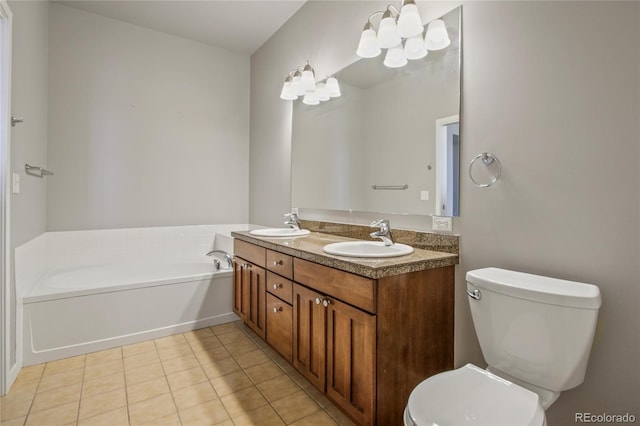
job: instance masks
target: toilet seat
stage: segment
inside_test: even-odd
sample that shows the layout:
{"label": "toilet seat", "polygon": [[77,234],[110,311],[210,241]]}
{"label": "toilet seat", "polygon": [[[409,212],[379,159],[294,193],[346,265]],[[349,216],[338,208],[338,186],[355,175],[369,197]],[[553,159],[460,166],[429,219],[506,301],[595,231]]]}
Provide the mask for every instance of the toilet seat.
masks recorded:
{"label": "toilet seat", "polygon": [[405,412],[405,426],[455,426],[462,425],[495,426],[541,426],[546,424],[544,410],[540,404],[538,394],[501,378],[472,364],[468,364],[463,367],[433,376],[420,383],[411,393]]}

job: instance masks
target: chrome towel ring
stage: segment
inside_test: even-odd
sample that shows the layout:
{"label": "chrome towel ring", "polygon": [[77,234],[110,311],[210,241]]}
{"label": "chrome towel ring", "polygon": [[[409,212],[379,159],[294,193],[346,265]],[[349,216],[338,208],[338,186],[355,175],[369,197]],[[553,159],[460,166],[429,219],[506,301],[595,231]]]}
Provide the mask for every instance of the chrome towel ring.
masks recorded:
{"label": "chrome towel ring", "polygon": [[[487,152],[482,153],[477,155],[473,158],[469,164],[469,171],[468,169],[469,176],[474,185],[480,188],[485,188],[491,186],[498,181],[501,175],[502,171],[501,163],[497,157],[492,154]],[[495,163],[497,166],[497,171],[496,175],[492,177],[491,181],[488,183],[480,183],[473,177],[472,170],[474,163],[480,159],[485,166],[489,166]]]}

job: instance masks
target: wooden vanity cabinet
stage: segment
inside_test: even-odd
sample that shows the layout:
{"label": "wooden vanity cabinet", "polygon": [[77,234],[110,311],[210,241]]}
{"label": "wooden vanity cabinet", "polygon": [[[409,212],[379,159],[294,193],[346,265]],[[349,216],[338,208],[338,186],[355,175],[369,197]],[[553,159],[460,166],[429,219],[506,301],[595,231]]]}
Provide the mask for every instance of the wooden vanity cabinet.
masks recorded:
{"label": "wooden vanity cabinet", "polygon": [[266,272],[264,268],[266,254],[265,249],[237,240],[234,244],[234,249],[236,256],[234,260],[234,312],[258,335],[264,339],[266,335]]}

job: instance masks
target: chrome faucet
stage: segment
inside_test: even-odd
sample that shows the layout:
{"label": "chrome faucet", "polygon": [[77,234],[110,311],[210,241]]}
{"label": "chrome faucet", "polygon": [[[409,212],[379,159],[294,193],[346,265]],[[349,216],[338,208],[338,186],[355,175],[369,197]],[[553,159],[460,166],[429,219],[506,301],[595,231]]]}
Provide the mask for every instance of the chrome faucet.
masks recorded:
{"label": "chrome faucet", "polygon": [[385,246],[390,246],[395,243],[391,229],[389,221],[385,219],[381,219],[375,221],[370,224],[371,227],[380,227],[380,230],[372,233],[369,235],[373,238],[380,238],[384,242]]}
{"label": "chrome faucet", "polygon": [[213,250],[209,252],[205,255],[212,257],[213,259],[216,271],[220,271],[220,262],[216,257],[220,257],[226,260],[228,265],[228,269],[233,269],[233,259],[231,255],[230,255],[226,252],[222,250]]}
{"label": "chrome faucet", "polygon": [[283,215],[286,219],[284,223],[285,225],[289,225],[291,227],[296,230],[301,230],[300,226],[301,226],[299,219],[296,213],[287,213]]}

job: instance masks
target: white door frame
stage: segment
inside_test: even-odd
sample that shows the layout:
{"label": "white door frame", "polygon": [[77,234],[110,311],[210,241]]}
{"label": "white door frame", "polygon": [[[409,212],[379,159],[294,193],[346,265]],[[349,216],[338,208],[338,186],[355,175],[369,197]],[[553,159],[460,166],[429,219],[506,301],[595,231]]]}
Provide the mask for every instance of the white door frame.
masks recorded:
{"label": "white door frame", "polygon": [[437,168],[436,169],[436,193],[435,200],[436,204],[435,215],[438,216],[442,215],[442,209],[443,199],[445,199],[447,194],[446,190],[447,178],[447,166],[446,155],[447,131],[446,126],[455,123],[459,123],[459,114],[447,117],[437,119],[435,123],[435,151]]}
{"label": "white door frame", "polygon": [[10,161],[11,95],[11,58],[12,14],[6,0],[0,0],[0,138],[0,324],[0,385],[0,395],[7,393],[11,382],[16,378],[9,378],[10,366],[10,338],[11,334],[10,325],[11,300],[10,285],[11,280],[10,247],[10,176],[11,172]]}

